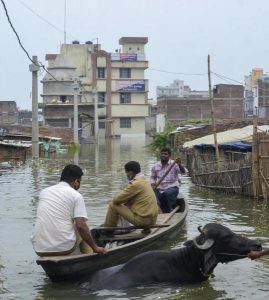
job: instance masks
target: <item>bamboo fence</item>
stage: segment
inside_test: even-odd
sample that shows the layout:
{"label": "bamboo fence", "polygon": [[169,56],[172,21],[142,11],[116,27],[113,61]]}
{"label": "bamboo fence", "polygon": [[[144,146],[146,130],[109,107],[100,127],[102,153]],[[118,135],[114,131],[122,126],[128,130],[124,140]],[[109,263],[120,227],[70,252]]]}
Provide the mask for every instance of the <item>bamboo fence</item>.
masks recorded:
{"label": "bamboo fence", "polygon": [[258,132],[257,128],[254,124],[252,147],[252,152],[248,152],[227,150],[220,149],[220,155],[219,168],[218,166],[214,149],[198,149],[196,148],[188,149],[186,153],[187,167],[189,169],[192,180],[198,186],[220,190],[226,193],[233,193],[260,198],[267,199],[269,196],[269,132]]}
{"label": "bamboo fence", "polygon": [[248,153],[231,151],[225,151],[220,149],[220,163],[218,167],[214,150],[200,150],[193,148],[187,155],[187,165],[191,173],[192,180],[196,185],[220,190],[229,193],[234,193],[246,195],[252,195],[251,165],[250,156]]}

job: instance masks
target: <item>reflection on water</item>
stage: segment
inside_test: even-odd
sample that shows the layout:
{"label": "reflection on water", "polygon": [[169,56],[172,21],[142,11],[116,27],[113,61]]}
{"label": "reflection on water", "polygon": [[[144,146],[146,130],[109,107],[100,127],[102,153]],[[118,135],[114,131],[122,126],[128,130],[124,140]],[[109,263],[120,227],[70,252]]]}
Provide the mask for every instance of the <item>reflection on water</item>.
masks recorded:
{"label": "reflection on water", "polygon": [[[146,148],[143,140],[125,141],[115,140],[101,142],[97,145],[87,144],[82,146],[77,158],[66,153],[58,154],[53,153],[47,157],[41,158],[38,164],[34,164],[30,160],[20,167],[12,169],[0,176],[1,191],[0,202],[0,239],[2,243],[0,250],[0,299],[133,299],[251,299],[265,299],[268,294],[269,278],[269,258],[265,257],[256,262],[246,259],[233,262],[227,265],[219,265],[215,270],[216,277],[200,284],[184,286],[154,285],[147,287],[131,289],[127,291],[101,291],[90,294],[78,289],[77,284],[53,284],[46,276],[41,268],[35,264],[35,255],[29,240],[33,227],[38,198],[40,190],[59,181],[59,174],[64,166],[77,160],[84,171],[80,192],[84,195],[89,217],[89,221],[92,226],[100,225],[103,221],[106,211],[107,204],[111,197],[128,182],[122,165],[131,160],[136,160],[140,162],[143,171],[146,175],[150,175],[150,169],[155,160],[154,155]],[[210,222],[219,222],[229,227],[236,232],[255,238],[259,238],[264,244],[269,246],[269,228],[268,215],[269,211],[267,202],[257,202],[248,198],[242,198],[237,195],[225,195],[194,186],[188,178],[182,178],[181,190],[189,202],[190,211],[187,217],[186,223],[177,239],[166,245],[167,248],[180,247],[186,239],[192,238],[198,234],[197,227]]]}

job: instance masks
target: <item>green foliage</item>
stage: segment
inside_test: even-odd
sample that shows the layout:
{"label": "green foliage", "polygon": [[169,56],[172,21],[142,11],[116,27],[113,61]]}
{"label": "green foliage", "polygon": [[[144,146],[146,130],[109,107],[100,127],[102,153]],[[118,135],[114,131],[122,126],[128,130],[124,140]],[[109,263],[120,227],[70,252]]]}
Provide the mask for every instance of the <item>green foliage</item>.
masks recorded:
{"label": "green foliage", "polygon": [[167,147],[169,143],[169,137],[167,132],[160,132],[162,133],[157,133],[153,135],[153,142],[149,145],[151,149],[155,151],[159,150],[164,147]]}
{"label": "green foliage", "polygon": [[153,142],[148,146],[154,151],[159,152],[160,150],[161,149],[165,147],[170,147],[171,143],[171,135],[169,135],[170,132],[175,130],[175,128],[172,123],[168,120],[166,115],[165,114],[165,119],[166,123],[165,130],[164,132],[156,133],[153,136]]}
{"label": "green foliage", "polygon": [[68,153],[73,154],[77,152],[79,150],[80,146],[81,145],[74,143],[76,142],[71,141],[73,142],[69,142],[68,147]]}

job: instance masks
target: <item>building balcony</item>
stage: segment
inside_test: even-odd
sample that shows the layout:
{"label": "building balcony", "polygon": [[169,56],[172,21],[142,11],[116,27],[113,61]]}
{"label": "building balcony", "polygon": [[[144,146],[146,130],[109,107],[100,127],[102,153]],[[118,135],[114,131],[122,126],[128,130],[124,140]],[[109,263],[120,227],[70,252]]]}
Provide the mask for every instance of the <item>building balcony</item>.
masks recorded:
{"label": "building balcony", "polygon": [[[49,102],[43,103],[38,103],[38,108],[41,109],[47,106],[54,107],[52,106],[59,107],[67,107],[74,106],[74,105],[73,101],[69,101],[64,103],[60,101],[53,101]],[[92,102],[78,102],[78,106],[94,106],[94,103]]]}

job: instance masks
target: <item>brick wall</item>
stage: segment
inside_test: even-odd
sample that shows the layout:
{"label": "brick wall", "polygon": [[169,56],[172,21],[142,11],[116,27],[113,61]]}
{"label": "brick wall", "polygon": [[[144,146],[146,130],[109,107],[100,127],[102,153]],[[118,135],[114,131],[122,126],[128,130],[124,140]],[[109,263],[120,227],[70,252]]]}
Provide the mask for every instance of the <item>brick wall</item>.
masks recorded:
{"label": "brick wall", "polygon": [[[204,99],[184,98],[171,97],[165,98],[158,99],[158,113],[167,113],[167,117],[170,121],[176,125],[180,120],[193,119],[206,119],[211,118],[211,106],[209,98]],[[244,102],[243,98],[237,99],[219,98],[214,100],[214,115],[216,119],[242,119],[244,115]]]}
{"label": "brick wall", "polygon": [[244,87],[241,85],[235,85],[223,84],[219,84],[215,86],[213,90],[213,95],[214,99],[217,98],[243,98],[244,96]]}

